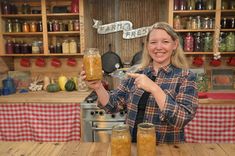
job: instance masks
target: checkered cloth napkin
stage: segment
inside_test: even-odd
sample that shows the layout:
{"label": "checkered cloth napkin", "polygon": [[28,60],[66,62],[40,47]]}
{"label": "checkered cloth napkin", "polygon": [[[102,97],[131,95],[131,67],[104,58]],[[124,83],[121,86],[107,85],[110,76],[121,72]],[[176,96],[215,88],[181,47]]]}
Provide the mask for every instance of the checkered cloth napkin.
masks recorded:
{"label": "checkered cloth napkin", "polygon": [[51,142],[68,141],[80,141],[80,104],[75,103],[69,104],[66,103],[62,104],[54,104],[48,103],[50,104],[32,103],[19,104],[13,103],[15,104],[0,104],[0,141],[44,141],[48,142],[53,141]]}
{"label": "checkered cloth napkin", "polygon": [[235,106],[233,105],[211,105],[207,104],[209,105],[199,105],[195,118],[185,127],[185,132],[186,142],[197,143],[235,143]]}

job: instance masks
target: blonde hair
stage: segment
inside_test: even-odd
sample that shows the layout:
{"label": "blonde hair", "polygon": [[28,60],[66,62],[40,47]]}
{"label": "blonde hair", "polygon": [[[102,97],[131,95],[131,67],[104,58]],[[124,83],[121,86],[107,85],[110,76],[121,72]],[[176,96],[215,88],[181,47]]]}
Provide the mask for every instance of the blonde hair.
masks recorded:
{"label": "blonde hair", "polygon": [[[172,27],[167,23],[163,22],[157,22],[159,23],[155,23],[149,30],[148,35],[147,33],[144,49],[142,56],[141,62],[139,66],[139,68],[143,69],[144,68],[146,67],[153,61],[149,54],[148,50],[147,50],[146,46],[149,41],[149,37],[151,32],[156,29],[161,29],[166,31],[171,37],[173,41],[175,41],[179,42],[179,37]],[[178,43],[178,47],[176,49],[173,53],[171,57],[171,64],[179,68],[188,68],[188,63],[183,50],[180,44],[181,43]]]}

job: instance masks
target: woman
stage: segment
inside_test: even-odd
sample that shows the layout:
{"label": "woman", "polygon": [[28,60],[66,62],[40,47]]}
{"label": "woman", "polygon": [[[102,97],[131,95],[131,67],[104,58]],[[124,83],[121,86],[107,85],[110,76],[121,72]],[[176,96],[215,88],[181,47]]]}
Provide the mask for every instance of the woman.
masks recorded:
{"label": "woman", "polygon": [[[197,90],[195,80],[195,75],[187,69],[188,67],[186,58],[179,42],[179,38],[170,25],[164,22],[160,22],[153,25],[146,38],[146,43],[142,58],[142,61],[138,67],[137,73],[128,73],[128,78],[124,79],[116,90],[111,93],[107,92],[100,81],[95,81],[87,82],[88,86],[96,91],[98,98],[100,107],[111,113],[117,112],[122,108],[127,108],[127,115],[126,122],[130,127],[133,143],[136,139],[137,125],[142,122],[146,122],[153,123],[156,128],[157,143],[177,143],[185,141],[184,134],[184,127],[188,122],[192,120],[195,114],[198,103]],[[86,78],[84,70],[81,74],[84,80]]]}

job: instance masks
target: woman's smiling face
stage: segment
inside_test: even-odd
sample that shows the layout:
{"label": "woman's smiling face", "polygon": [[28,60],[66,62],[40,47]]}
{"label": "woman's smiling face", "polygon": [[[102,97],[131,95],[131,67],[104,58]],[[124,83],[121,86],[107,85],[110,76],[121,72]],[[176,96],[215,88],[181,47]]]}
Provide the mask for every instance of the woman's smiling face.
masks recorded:
{"label": "woman's smiling face", "polygon": [[149,35],[149,39],[147,45],[147,49],[151,58],[153,59],[153,65],[158,68],[170,64],[171,60],[171,56],[173,52],[177,47],[178,46],[178,42],[173,40],[171,37],[165,30],[161,29],[153,29]]}

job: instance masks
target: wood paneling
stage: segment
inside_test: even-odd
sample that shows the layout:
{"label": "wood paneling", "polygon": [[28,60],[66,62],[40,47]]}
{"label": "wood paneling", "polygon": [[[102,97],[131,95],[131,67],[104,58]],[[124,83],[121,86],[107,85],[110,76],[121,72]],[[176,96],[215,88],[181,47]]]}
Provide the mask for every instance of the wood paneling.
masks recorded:
{"label": "wood paneling", "polygon": [[133,29],[149,26],[159,21],[167,21],[168,14],[166,11],[168,6],[167,1],[159,0],[144,0],[146,1],[140,0],[90,0],[84,4],[86,10],[84,18],[90,22],[85,23],[85,26],[91,33],[86,36],[87,47],[95,47],[99,48],[102,55],[109,50],[109,44],[113,45],[112,46],[112,51],[114,51],[121,57],[123,62],[130,62],[132,58],[135,53],[141,50],[141,45],[144,41],[144,37],[128,40],[122,38],[122,32],[118,32],[104,35],[97,34],[97,30],[94,28],[92,28],[93,23],[93,19],[101,20],[105,24],[111,23],[122,20],[130,20],[133,24]]}

